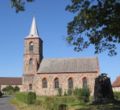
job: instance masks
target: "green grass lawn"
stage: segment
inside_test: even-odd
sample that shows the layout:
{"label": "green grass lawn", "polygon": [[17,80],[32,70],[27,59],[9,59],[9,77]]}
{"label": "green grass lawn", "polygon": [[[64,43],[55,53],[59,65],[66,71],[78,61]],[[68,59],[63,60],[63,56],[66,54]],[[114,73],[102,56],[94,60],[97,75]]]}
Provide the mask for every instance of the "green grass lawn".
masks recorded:
{"label": "green grass lawn", "polygon": [[15,105],[18,109],[19,110],[58,110],[58,106],[61,104],[66,104],[68,108],[67,110],[120,110],[120,105],[119,101],[118,103],[102,104],[97,105],[93,105],[89,102],[90,103],[85,103],[81,100],[79,100],[74,96],[53,96],[49,97],[45,96],[37,96],[37,100],[36,100],[35,104],[29,104],[31,105],[26,104],[22,101],[18,100],[16,97],[11,100],[11,103]]}

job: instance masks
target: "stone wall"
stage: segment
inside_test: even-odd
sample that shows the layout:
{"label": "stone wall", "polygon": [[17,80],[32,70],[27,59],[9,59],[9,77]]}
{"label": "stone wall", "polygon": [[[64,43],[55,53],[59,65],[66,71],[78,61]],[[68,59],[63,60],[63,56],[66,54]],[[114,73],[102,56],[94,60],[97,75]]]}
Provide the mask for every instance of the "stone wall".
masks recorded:
{"label": "stone wall", "polygon": [[34,91],[33,83],[34,79],[34,75],[23,75],[22,82],[22,86],[21,91],[24,92],[28,92],[29,90],[29,85],[32,84],[32,87]]}
{"label": "stone wall", "polygon": [[112,87],[113,91],[116,92],[120,92],[120,87]]}
{"label": "stone wall", "polygon": [[[99,75],[96,71],[96,73],[50,73],[52,74],[47,73],[49,74],[45,73],[41,74],[41,73],[36,75],[34,80],[33,87],[34,85],[34,89],[33,92],[34,90],[37,94],[38,95],[57,95],[58,91],[58,89],[55,89],[54,86],[54,80],[55,78],[59,78],[59,83],[60,89],[61,87],[64,95],[64,92],[68,90],[68,79],[71,78],[73,79],[73,85],[74,89],[77,88],[82,88],[82,80],[85,76],[87,78],[88,86],[91,92],[91,95],[93,95],[94,89],[94,84],[95,78]],[[48,82],[47,88],[42,88],[42,79],[45,78],[46,78]]]}
{"label": "stone wall", "polygon": [[[25,39],[24,48],[24,74],[29,74],[27,75],[31,74],[35,74],[36,73],[39,66],[39,62],[40,63],[43,56],[42,55],[42,40],[41,42],[40,38],[27,38]],[[30,51],[29,48],[31,41],[33,44],[33,52]],[[32,60],[32,65],[33,65],[31,69],[29,67],[29,62],[31,58]]]}

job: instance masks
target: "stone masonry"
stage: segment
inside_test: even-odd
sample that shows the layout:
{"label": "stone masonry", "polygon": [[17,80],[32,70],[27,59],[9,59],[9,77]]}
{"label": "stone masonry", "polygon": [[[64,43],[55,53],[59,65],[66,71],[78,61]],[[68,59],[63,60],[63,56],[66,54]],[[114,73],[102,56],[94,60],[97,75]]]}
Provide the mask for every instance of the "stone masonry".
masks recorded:
{"label": "stone masonry", "polygon": [[[88,87],[89,87],[91,94],[92,95],[93,95],[94,89],[94,83],[95,79],[99,74],[99,65],[98,58],[94,57],[90,58],[71,58],[45,59],[43,57],[43,42],[39,36],[36,24],[35,18],[33,18],[32,24],[31,28],[30,33],[25,39],[24,50],[24,70],[22,80],[22,91],[28,92],[29,91],[33,91],[37,93],[37,95],[57,95],[58,93],[58,88],[55,88],[54,80],[57,78],[59,82],[59,88],[62,88],[62,93],[67,92],[68,88],[68,79],[71,78],[72,80],[73,85],[73,89],[78,88],[82,88],[83,86],[83,79],[86,78],[86,82]],[[43,88],[43,83],[42,81],[45,77],[46,81],[47,87]]]}

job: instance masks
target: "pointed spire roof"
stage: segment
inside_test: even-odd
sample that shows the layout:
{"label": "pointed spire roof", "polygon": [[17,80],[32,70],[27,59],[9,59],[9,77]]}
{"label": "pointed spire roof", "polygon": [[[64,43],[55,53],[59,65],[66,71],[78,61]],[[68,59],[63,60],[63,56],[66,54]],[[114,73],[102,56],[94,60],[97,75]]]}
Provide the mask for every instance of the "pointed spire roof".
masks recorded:
{"label": "pointed spire roof", "polygon": [[30,38],[33,37],[31,38],[35,37],[39,37],[39,34],[37,28],[35,17],[34,16],[32,22],[30,32],[28,37]]}

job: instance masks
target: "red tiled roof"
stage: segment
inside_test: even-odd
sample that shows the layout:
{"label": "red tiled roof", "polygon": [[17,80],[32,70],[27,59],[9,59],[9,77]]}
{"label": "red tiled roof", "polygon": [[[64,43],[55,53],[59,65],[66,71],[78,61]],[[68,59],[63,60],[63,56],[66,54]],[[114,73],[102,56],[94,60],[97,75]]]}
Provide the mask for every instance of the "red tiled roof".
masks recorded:
{"label": "red tiled roof", "polygon": [[0,85],[22,85],[22,78],[20,77],[0,77]]}
{"label": "red tiled roof", "polygon": [[112,87],[120,87],[120,76],[118,76],[114,82],[113,81]]}

